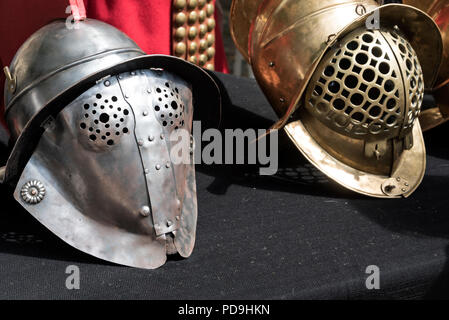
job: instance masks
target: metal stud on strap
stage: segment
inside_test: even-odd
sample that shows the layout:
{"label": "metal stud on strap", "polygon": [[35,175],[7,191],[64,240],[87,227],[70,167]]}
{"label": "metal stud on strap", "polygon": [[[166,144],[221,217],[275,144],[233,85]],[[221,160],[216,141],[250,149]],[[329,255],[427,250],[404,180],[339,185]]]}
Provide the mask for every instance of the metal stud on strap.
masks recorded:
{"label": "metal stud on strap", "polygon": [[15,76],[11,74],[9,67],[5,66],[7,67],[4,67],[4,71],[6,78],[8,90],[13,94],[15,92],[17,85],[16,77]]}

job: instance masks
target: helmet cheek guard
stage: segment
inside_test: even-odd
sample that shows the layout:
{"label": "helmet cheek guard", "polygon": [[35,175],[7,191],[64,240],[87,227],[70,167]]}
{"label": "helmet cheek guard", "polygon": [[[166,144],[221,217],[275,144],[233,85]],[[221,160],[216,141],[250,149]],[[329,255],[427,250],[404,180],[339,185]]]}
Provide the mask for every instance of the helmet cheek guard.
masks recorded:
{"label": "helmet cheek guard", "polygon": [[[14,197],[25,209],[56,235],[77,249],[107,261],[135,267],[152,269],[163,265],[170,254],[178,254],[185,258],[191,255],[195,241],[197,210],[193,144],[191,135],[194,109],[205,104],[204,99],[219,108],[219,91],[214,81],[200,68],[177,58],[165,56],[146,56],[142,53],[134,58],[118,57],[112,49],[110,60],[120,60],[101,70],[94,68],[73,74],[68,83],[55,82],[61,93],[52,96],[52,92],[45,91],[50,101],[43,106],[36,102],[21,113],[17,108],[20,99],[29,94],[38,93],[42,86],[35,80],[29,92],[17,91],[9,103],[8,122],[15,125],[16,143],[3,175],[7,182],[15,184]],[[63,22],[56,22],[37,32],[43,42],[50,36],[47,31],[66,33]],[[106,36],[119,31],[110,26],[91,20],[81,21]],[[33,52],[21,49],[11,69],[16,70],[15,64],[20,65],[22,56],[32,56]],[[47,81],[64,68],[59,68],[43,78]],[[199,88],[207,88],[211,94],[197,92]],[[80,66],[69,62],[67,68]],[[14,120],[18,116],[25,125]],[[177,158],[180,149],[182,162]],[[131,52],[139,52],[136,45]],[[68,57],[57,56],[60,60]]]}

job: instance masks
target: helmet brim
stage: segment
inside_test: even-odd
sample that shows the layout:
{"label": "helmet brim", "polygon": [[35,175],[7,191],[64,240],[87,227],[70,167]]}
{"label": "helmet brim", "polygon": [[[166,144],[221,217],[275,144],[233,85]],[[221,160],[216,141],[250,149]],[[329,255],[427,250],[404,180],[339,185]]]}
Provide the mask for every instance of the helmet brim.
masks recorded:
{"label": "helmet brim", "polygon": [[424,133],[439,126],[449,121],[449,117],[444,117],[441,112],[439,107],[433,107],[435,108],[428,109],[422,112],[421,113],[419,119],[420,124]]}
{"label": "helmet brim", "polygon": [[[299,120],[290,123],[284,127],[287,134],[307,160],[331,179],[348,189],[371,197],[382,198],[398,198],[410,196],[417,188],[422,181],[425,173],[426,165],[426,151],[422,132],[418,121],[414,124],[413,133],[414,146],[409,150],[404,150],[398,163],[390,176],[384,176],[372,174],[353,168],[335,158],[323,149],[313,137],[309,133],[302,122]],[[389,185],[394,187],[391,192],[387,192]]]}
{"label": "helmet brim", "polygon": [[436,102],[436,106],[427,109],[422,111],[420,115],[419,119],[423,132],[425,132],[443,124],[449,121],[449,86],[446,85],[431,92]]}
{"label": "helmet brim", "polygon": [[263,0],[253,0],[249,1],[245,0],[233,0],[230,11],[230,32],[236,46],[239,51],[248,63],[250,59],[249,50],[249,44],[251,32],[251,26],[258,13],[258,9]]}

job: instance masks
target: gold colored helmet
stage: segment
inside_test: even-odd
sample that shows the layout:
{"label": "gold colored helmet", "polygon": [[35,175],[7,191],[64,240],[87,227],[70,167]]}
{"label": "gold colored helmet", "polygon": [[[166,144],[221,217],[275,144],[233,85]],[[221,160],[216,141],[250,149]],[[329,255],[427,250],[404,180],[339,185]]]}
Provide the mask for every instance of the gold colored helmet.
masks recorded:
{"label": "gold colored helmet", "polygon": [[381,6],[372,0],[353,1],[333,0],[314,1],[300,0],[234,0],[231,11],[231,31],[236,45],[253,68],[256,79],[280,118],[274,129],[285,127],[286,132],[306,158],[325,174],[342,185],[352,190],[369,196],[386,198],[407,197],[418,187],[425,173],[425,148],[419,123],[415,120],[419,115],[424,93],[424,87],[431,87],[435,81],[442,53],[442,41],[438,28],[431,18],[420,10],[409,6],[394,4]]}
{"label": "gold colored helmet", "polygon": [[432,93],[435,98],[438,107],[423,110],[420,116],[420,121],[423,131],[426,131],[446,122],[449,121],[449,0],[403,0],[404,3],[418,8],[428,13],[434,20],[440,29],[443,37],[443,59],[437,79],[436,84],[432,89]]}

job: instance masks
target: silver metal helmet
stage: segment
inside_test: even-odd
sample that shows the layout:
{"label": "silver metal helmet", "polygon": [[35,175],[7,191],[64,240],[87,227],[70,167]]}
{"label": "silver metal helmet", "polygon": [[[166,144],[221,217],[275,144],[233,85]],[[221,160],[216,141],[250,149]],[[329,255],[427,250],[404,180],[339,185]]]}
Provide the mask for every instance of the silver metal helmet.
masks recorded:
{"label": "silver metal helmet", "polygon": [[[152,269],[164,265],[168,254],[178,253],[183,257],[190,256],[194,248],[197,214],[193,143],[190,135],[194,114],[201,108],[205,118],[219,117],[220,96],[218,86],[205,71],[194,65],[177,58],[159,55],[147,56],[124,34],[109,25],[93,20],[81,21],[78,29],[67,29],[64,21],[56,21],[36,32],[20,49],[13,60],[5,88],[6,118],[15,144],[6,166],[0,170],[0,178],[15,187],[14,198],[29,212],[55,234],[75,248],[102,259],[129,266]],[[187,150],[183,162],[174,161],[172,153],[178,150]],[[187,138],[176,140],[170,139],[173,135]]]}

